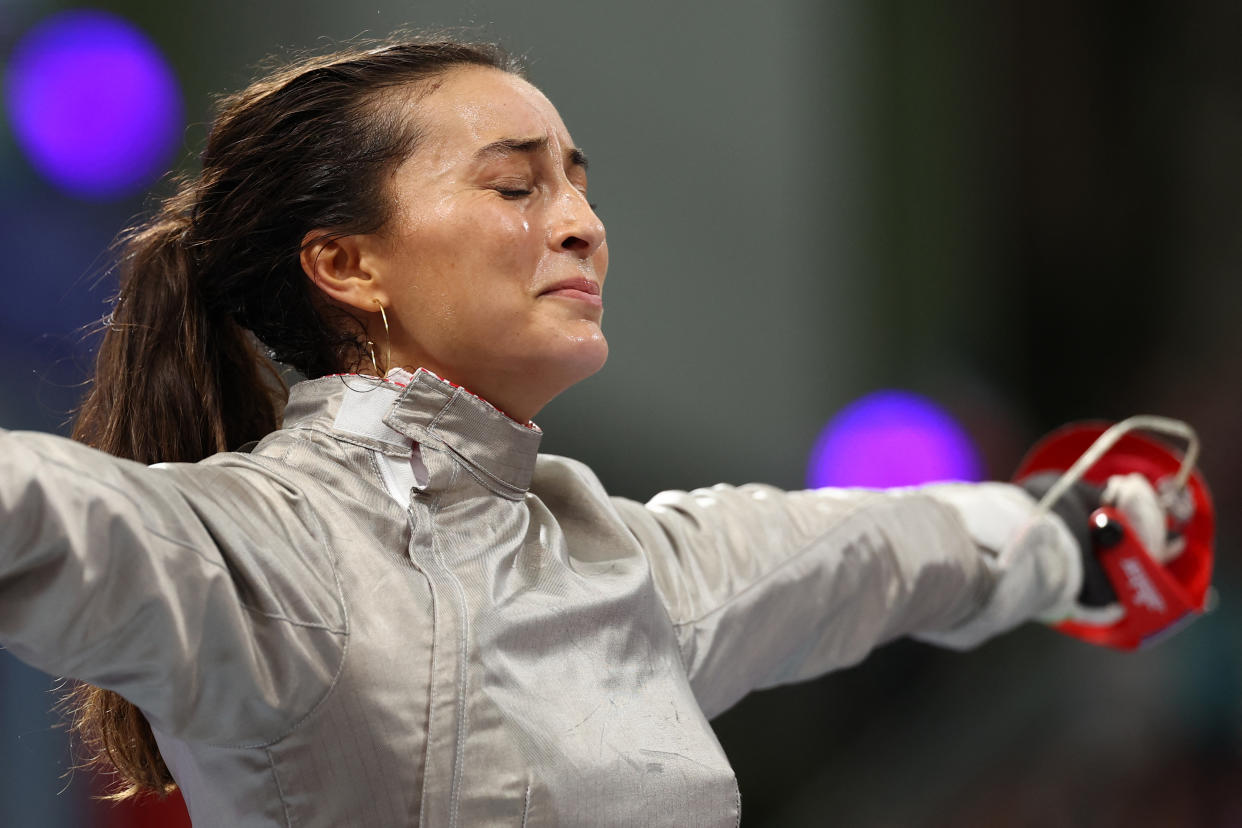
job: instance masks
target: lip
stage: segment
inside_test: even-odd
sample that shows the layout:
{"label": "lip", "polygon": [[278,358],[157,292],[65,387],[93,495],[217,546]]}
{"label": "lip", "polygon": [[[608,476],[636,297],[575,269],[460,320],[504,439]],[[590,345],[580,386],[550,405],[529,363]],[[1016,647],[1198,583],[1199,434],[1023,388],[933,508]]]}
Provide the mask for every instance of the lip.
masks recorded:
{"label": "lip", "polygon": [[602,308],[601,288],[598,284],[586,278],[579,277],[561,281],[552,285],[541,292],[540,296],[554,296],[583,302]]}

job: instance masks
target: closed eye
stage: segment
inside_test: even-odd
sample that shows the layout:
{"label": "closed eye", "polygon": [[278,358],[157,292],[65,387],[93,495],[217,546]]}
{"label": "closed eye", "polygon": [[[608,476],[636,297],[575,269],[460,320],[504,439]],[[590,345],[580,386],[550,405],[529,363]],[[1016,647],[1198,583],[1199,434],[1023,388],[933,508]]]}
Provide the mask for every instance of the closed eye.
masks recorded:
{"label": "closed eye", "polygon": [[520,189],[496,188],[496,191],[505,198],[514,199],[525,197],[532,194],[534,190],[528,189]]}

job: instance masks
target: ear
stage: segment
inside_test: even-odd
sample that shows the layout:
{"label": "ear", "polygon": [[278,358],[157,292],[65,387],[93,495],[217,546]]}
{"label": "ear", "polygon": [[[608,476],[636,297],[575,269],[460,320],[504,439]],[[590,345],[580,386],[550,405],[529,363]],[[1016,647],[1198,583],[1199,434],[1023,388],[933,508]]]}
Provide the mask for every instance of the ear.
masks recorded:
{"label": "ear", "polygon": [[352,235],[333,237],[327,230],[315,230],[306,234],[301,247],[300,262],[305,273],[327,297],[337,303],[367,312],[374,312],[377,302],[386,306],[390,304],[386,293],[382,288],[375,265],[378,260],[372,248],[379,242],[373,235]]}

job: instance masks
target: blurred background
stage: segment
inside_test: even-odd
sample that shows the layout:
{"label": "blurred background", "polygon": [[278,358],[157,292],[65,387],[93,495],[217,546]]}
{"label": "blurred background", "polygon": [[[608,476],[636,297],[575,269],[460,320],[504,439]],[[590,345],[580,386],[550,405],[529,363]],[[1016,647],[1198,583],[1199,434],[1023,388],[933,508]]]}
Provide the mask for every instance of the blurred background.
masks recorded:
{"label": "blurred background", "polygon": [[[246,85],[262,58],[404,27],[464,26],[521,54],[592,160],[592,194],[608,227],[612,259],[605,326],[613,351],[606,370],[563,395],[540,416],[547,450],[587,461],[613,493],[645,500],[657,491],[723,482],[890,485],[945,478],[1009,478],[1028,445],[1063,422],[1159,412],[1198,427],[1218,513],[1217,609],[1165,644],[1131,655],[1100,650],[1033,625],[964,655],[899,641],[857,666],[810,683],[756,693],[714,723],[739,777],[746,825],[1242,825],[1242,568],[1238,552],[1242,473],[1242,6],[1231,0],[1099,2],[803,0],[594,3],[568,0],[444,2],[100,2],[88,8],[50,0],[6,0],[0,8],[4,117],[0,125],[0,427],[65,432],[91,366],[93,342],[82,330],[103,315],[115,286],[107,245],[170,190],[165,172],[194,169],[217,95]],[[55,682],[0,651],[0,824],[19,826],[169,825],[176,807],[118,809],[91,801],[97,786],[73,765],[53,704]]]}

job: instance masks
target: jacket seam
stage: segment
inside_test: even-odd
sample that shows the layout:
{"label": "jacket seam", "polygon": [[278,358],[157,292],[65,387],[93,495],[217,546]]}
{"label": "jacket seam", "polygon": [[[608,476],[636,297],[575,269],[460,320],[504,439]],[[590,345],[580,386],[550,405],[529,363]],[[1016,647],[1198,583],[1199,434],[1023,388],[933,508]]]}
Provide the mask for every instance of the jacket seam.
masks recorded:
{"label": "jacket seam", "polygon": [[240,604],[241,608],[252,614],[302,628],[318,630],[337,635],[348,635],[348,630],[320,623],[301,621],[276,613],[267,612],[245,604]]}
{"label": "jacket seam", "polygon": [[[339,631],[327,630],[343,639],[336,671],[331,681],[321,697],[301,716],[291,722],[286,729],[270,740],[221,746],[236,749],[265,749],[280,742],[294,733],[330,698],[344,672],[349,646],[349,610],[340,576],[337,555],[328,544],[323,525],[317,514],[312,511],[308,515],[314,522],[320,544],[331,567],[336,587],[338,604],[342,614],[343,629]],[[294,448],[291,444],[278,462],[285,460]]]}
{"label": "jacket seam", "polygon": [[[339,635],[348,635],[347,624],[340,628],[319,623],[295,620],[282,613],[276,613],[265,611],[239,600],[239,604],[243,609],[263,617],[287,623],[291,625],[311,629],[316,629]],[[331,551],[327,549],[326,540],[321,540],[321,544],[328,553],[328,559],[333,570],[338,589],[338,599],[344,616],[344,599],[339,578],[336,573],[336,560]],[[288,461],[297,444],[291,442],[280,455],[264,456],[273,462],[281,463],[294,469],[298,468]],[[322,523],[318,523],[322,534]]]}
{"label": "jacket seam", "polygon": [[332,440],[350,444],[365,449],[378,451],[391,456],[403,456],[409,452],[409,447],[339,431],[321,426],[308,424],[302,424],[288,427],[282,430],[290,432],[308,432],[320,435]]}
{"label": "jacket seam", "polygon": [[288,804],[281,785],[274,758],[271,749],[265,749],[265,755],[266,755],[276,789],[277,795],[282,807],[286,828],[292,828],[292,822]]}
{"label": "jacket seam", "polygon": [[454,389],[448,400],[446,400],[444,404],[425,428],[434,435],[438,424],[450,407],[454,404],[461,393],[459,389]]}
{"label": "jacket seam", "polygon": [[[461,781],[464,774],[464,750],[467,733],[466,701],[469,663],[468,643],[470,632],[470,622],[464,590],[454,571],[448,566],[439,544],[433,541],[433,555],[451,583],[456,596],[454,611],[459,615],[458,639],[456,648],[458,661],[456,681],[457,727],[453,773],[450,784],[449,823],[451,827],[458,824]],[[429,512],[434,522],[440,508],[440,499],[438,496]],[[453,476],[449,482],[450,489],[463,466],[455,463]],[[433,538],[437,537],[433,525]]]}
{"label": "jacket seam", "polygon": [[510,501],[519,502],[524,499],[528,489],[520,489],[495,476],[481,468],[477,472],[470,462],[462,455],[446,444],[448,450],[454,457],[457,465],[461,467],[484,488],[493,493]]}
{"label": "jacket seam", "polygon": [[337,557],[328,546],[324,535],[322,523],[317,516],[310,513],[319,531],[320,543],[327,553],[332,566],[339,604],[343,615],[344,629],[335,633],[343,639],[336,671],[331,681],[321,696],[305,713],[290,724],[287,729],[272,739],[254,743],[225,746],[241,749],[267,748],[284,740],[294,733],[326,703],[333,693],[343,674],[349,650],[349,610],[344,594],[337,563]]}
{"label": "jacket seam", "polygon": [[[426,737],[424,748],[422,789],[419,793],[419,825],[426,825],[426,811],[428,799],[428,777],[432,759],[433,742],[431,738],[436,718],[437,708],[437,678],[442,647],[439,642],[439,616],[441,609],[442,600],[438,593],[438,586],[425,568],[414,559],[413,554],[406,552],[411,561],[422,573],[427,582],[431,600],[431,617],[432,629],[428,691],[428,697]],[[428,517],[433,547],[435,542],[434,509],[438,500],[437,494],[427,508]],[[416,529],[412,509],[408,513],[411,526],[411,546],[413,543]]]}
{"label": "jacket seam", "polygon": [[373,483],[392,499],[396,500],[394,494],[389,488],[388,482],[380,465],[380,455],[383,453],[373,449],[366,452],[367,462],[371,471],[375,476]]}

